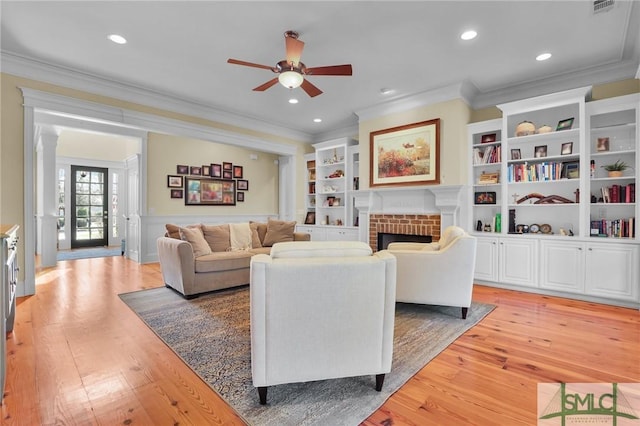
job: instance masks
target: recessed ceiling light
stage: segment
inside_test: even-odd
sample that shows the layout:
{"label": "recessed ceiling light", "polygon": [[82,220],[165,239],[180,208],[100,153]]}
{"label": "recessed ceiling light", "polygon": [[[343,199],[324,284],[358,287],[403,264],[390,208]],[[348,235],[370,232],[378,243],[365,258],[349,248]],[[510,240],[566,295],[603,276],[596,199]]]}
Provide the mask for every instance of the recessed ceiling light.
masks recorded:
{"label": "recessed ceiling light", "polygon": [[312,120],[316,123],[318,123],[322,122],[322,119],[321,118],[316,118]]}
{"label": "recessed ceiling light", "polygon": [[551,58],[552,54],[550,53],[543,53],[539,55],[536,58],[537,61],[544,61],[550,58]]}
{"label": "recessed ceiling light", "polygon": [[460,37],[463,40],[470,40],[474,39],[477,35],[477,32],[473,30],[468,30],[464,32],[463,32]]}
{"label": "recessed ceiling light", "polygon": [[127,42],[127,41],[123,36],[116,34],[112,34],[108,36],[108,39],[115,43],[120,44],[126,44]]}
{"label": "recessed ceiling light", "polygon": [[392,89],[387,88],[383,88],[379,90],[382,95],[388,95],[394,92],[394,90]]}
{"label": "recessed ceiling light", "polygon": [[291,104],[296,104],[300,101],[296,100],[298,99],[292,98],[287,101]]}

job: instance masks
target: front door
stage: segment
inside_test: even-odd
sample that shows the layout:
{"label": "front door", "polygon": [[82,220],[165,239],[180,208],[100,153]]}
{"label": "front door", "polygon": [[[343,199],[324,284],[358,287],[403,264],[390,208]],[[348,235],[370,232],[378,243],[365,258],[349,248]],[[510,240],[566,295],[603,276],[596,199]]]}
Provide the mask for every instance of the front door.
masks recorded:
{"label": "front door", "polygon": [[71,165],[71,248],[104,246],[108,245],[108,169],[104,168]]}

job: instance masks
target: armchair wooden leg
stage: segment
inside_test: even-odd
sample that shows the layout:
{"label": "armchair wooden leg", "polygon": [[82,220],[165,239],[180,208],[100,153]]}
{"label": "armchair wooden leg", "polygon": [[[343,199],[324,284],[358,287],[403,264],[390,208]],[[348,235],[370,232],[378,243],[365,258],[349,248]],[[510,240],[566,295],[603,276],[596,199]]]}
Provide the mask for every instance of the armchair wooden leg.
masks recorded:
{"label": "armchair wooden leg", "polygon": [[468,311],[468,308],[464,307],[460,308],[462,309],[462,319],[466,319]]}
{"label": "armchair wooden leg", "polygon": [[265,386],[263,387],[259,387],[257,388],[259,396],[260,404],[262,405],[266,405],[267,395],[267,387]]}
{"label": "armchair wooden leg", "polygon": [[380,392],[382,388],[385,376],[385,374],[379,374],[377,375],[376,376],[376,388],[375,386],[376,391]]}

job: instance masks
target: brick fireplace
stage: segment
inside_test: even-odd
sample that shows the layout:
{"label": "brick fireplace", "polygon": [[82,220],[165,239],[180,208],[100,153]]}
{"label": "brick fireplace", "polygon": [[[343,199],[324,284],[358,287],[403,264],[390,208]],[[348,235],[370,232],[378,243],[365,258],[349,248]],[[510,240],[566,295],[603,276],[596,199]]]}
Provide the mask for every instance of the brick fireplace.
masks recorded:
{"label": "brick fireplace", "polygon": [[427,215],[419,214],[369,214],[369,245],[376,251],[378,244],[378,233],[386,233],[412,235],[431,236],[434,242],[440,239],[441,225],[441,216],[438,214],[431,214]]}

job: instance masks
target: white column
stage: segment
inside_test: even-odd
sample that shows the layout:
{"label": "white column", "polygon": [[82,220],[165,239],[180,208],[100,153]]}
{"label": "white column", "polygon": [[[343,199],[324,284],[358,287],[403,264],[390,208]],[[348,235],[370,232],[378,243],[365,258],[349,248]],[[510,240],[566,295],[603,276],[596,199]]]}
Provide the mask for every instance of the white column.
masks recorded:
{"label": "white column", "polygon": [[54,132],[40,131],[36,144],[36,177],[37,181],[36,190],[36,199],[37,241],[36,252],[41,255],[41,266],[52,266],[56,265],[57,249],[57,199],[56,150],[58,137]]}

